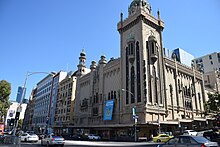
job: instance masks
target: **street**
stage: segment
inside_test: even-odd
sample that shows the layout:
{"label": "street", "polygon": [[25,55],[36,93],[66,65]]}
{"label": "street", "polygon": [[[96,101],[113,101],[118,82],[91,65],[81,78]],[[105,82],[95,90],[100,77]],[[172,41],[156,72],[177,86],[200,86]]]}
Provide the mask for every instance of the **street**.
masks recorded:
{"label": "street", "polygon": [[[65,146],[72,147],[87,147],[91,146],[106,147],[122,147],[124,146],[135,147],[139,146],[137,147],[156,147],[158,143],[139,142],[111,142],[97,141],[99,142],[93,141],[78,141],[66,140],[65,142]],[[21,142],[21,144],[20,146],[18,145],[3,145],[1,144],[0,146],[2,147],[31,147],[29,146],[34,147],[40,147],[41,145],[39,140],[37,143],[31,143],[25,142]]]}

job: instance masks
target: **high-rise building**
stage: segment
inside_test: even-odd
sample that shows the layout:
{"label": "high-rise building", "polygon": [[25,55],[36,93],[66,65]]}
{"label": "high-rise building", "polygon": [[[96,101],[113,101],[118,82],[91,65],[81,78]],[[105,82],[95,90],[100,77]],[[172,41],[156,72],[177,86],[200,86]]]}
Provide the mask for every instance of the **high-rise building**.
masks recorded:
{"label": "high-rise building", "polygon": [[[25,89],[21,86],[19,86],[18,89],[17,93],[16,102],[20,103],[22,99],[22,101],[22,103],[24,98],[25,100],[26,88]],[[23,96],[23,98],[22,98],[22,94],[25,94]],[[24,89],[24,93],[23,92]]]}

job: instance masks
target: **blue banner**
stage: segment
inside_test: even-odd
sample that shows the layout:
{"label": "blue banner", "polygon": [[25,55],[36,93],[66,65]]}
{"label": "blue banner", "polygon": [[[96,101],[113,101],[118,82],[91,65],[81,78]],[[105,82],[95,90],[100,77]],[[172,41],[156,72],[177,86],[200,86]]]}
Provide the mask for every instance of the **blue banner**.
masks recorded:
{"label": "blue banner", "polygon": [[107,101],[106,102],[106,103],[104,111],[104,120],[112,120],[112,117],[114,105],[114,100],[109,100]]}

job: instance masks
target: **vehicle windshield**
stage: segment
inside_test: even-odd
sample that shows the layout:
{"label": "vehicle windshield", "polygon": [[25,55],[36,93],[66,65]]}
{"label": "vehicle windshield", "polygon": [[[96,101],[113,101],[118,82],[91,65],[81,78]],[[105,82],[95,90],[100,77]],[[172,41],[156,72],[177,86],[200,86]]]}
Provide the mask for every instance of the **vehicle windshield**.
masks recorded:
{"label": "vehicle windshield", "polygon": [[204,137],[196,136],[192,138],[197,141],[199,143],[204,143],[209,142],[211,141],[207,139]]}

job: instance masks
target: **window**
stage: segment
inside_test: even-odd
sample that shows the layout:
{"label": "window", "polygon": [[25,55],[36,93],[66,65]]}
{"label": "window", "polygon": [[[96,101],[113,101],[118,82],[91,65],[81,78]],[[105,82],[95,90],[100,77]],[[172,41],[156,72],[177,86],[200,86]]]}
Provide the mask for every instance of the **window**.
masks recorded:
{"label": "window", "polygon": [[132,55],[134,55],[134,43],[132,42],[133,43],[129,43],[128,47],[129,53],[127,54]]}
{"label": "window", "polygon": [[213,66],[213,61],[211,61],[210,62]]}
{"label": "window", "polygon": [[135,97],[134,99],[135,91],[135,84],[134,86],[135,80],[135,75],[134,66],[132,66],[131,69],[131,74],[130,72],[131,78],[131,84],[130,82],[131,86],[131,94],[132,92],[131,99],[131,103],[135,103]]}
{"label": "window", "polygon": [[209,57],[210,61],[212,58],[212,56],[210,54]]}
{"label": "window", "polygon": [[116,99],[116,91],[114,91],[114,99]]}

